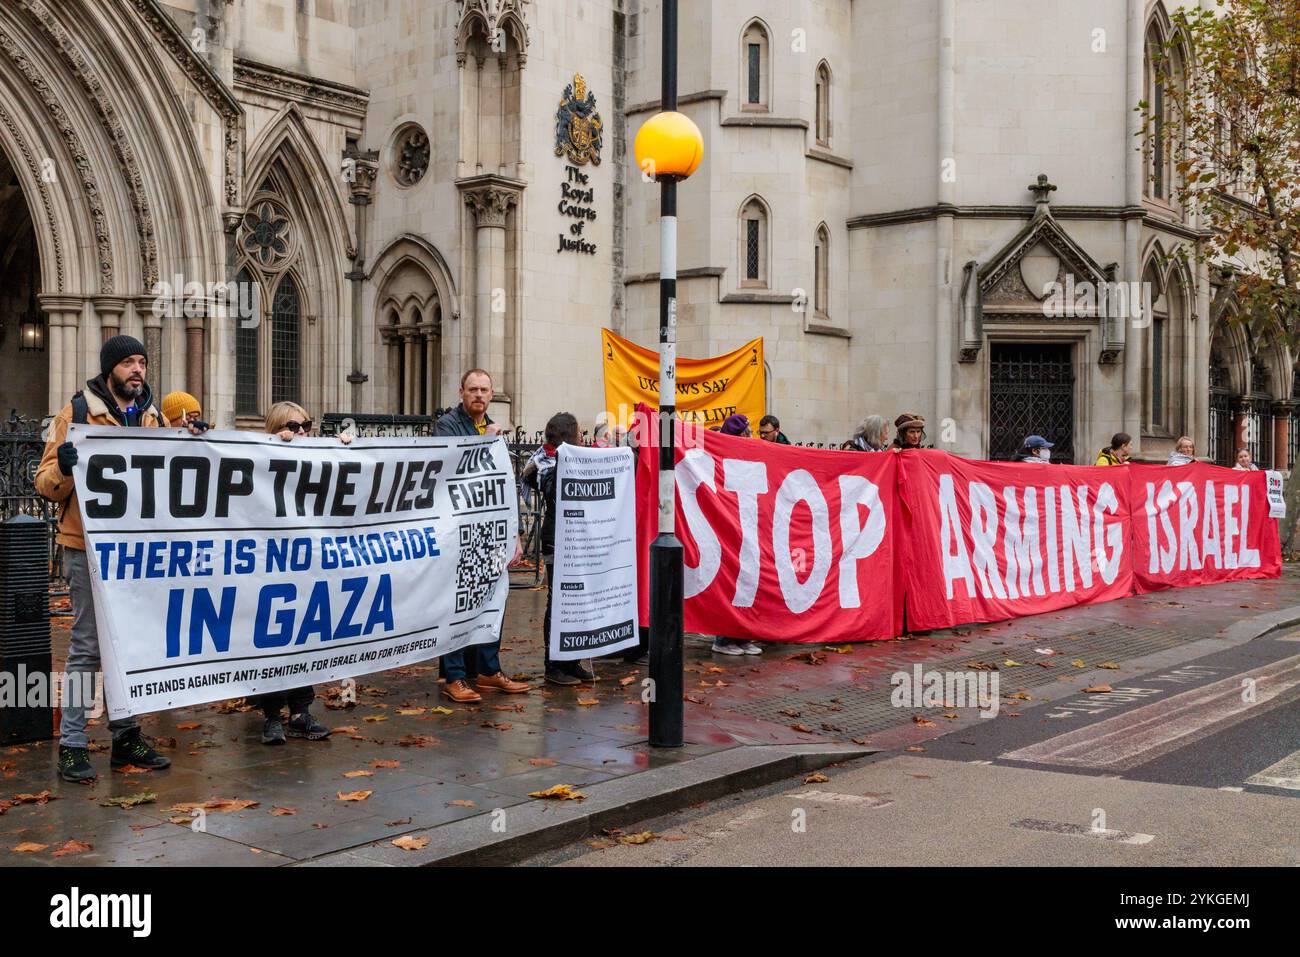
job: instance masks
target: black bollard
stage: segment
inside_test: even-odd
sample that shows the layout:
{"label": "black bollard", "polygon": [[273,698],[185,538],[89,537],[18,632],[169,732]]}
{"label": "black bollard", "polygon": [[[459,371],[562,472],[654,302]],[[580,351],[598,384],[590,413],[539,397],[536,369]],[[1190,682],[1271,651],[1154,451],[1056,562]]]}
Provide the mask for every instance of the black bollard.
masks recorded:
{"label": "black bollard", "polygon": [[[0,743],[14,744],[53,738],[53,700],[52,649],[48,599],[49,579],[48,531],[46,521],[20,514],[0,524],[0,685],[7,685],[15,697],[13,701],[0,701]],[[44,688],[44,694],[38,701],[29,697],[37,688]],[[35,682],[30,679],[36,675],[43,676]]]}

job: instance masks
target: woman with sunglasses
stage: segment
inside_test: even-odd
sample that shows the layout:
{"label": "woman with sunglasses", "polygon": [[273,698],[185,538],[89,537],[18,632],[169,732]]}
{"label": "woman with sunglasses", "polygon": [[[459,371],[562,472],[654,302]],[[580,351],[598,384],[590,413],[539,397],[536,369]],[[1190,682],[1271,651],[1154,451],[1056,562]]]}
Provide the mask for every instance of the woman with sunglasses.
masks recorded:
{"label": "woman with sunglasses", "polygon": [[[309,709],[315,697],[314,686],[309,686],[268,693],[257,697],[252,702],[262,709],[265,721],[261,739],[264,745],[281,745],[286,743],[286,735],[311,740],[322,740],[330,735],[330,729],[316,721]],[[307,412],[298,404],[286,401],[274,404],[268,411],[265,421],[265,431],[286,442],[293,441],[297,436],[309,437],[314,424]],[[346,445],[352,442],[351,434],[339,434],[339,440]],[[286,726],[283,718],[283,711],[287,705],[290,718]]]}

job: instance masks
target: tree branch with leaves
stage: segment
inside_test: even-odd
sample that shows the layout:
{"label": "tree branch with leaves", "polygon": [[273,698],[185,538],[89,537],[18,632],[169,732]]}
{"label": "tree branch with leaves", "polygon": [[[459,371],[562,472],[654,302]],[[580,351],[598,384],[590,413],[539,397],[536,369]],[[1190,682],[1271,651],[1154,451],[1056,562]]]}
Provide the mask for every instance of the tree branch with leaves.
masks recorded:
{"label": "tree branch with leaves", "polygon": [[[1166,115],[1158,116],[1148,101],[1140,103],[1148,146],[1158,138],[1166,155],[1159,158],[1174,172],[1171,188],[1173,201],[1186,213],[1195,215],[1206,235],[1193,254],[1231,276],[1230,285],[1253,336],[1280,331],[1295,355],[1300,348],[1300,0],[1219,0],[1215,9],[1178,9],[1171,17],[1172,35],[1154,57]],[[1158,123],[1164,135],[1156,137]]]}

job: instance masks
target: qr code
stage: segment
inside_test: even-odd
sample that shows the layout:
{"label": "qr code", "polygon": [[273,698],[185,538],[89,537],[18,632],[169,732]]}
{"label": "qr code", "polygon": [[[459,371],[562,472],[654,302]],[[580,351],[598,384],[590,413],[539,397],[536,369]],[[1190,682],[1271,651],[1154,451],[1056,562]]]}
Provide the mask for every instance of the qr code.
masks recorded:
{"label": "qr code", "polygon": [[457,613],[475,609],[488,597],[503,571],[507,562],[506,549],[508,530],[506,519],[466,524],[460,527],[460,551],[456,574],[455,608]]}

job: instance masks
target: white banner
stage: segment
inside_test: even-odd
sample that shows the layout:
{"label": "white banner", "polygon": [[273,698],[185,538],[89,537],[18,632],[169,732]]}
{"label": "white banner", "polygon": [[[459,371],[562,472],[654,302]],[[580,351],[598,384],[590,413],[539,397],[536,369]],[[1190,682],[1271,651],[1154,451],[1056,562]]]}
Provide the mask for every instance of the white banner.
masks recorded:
{"label": "white banner", "polygon": [[505,442],[499,438],[359,439],[346,447],[336,439],[298,439],[288,444],[273,435],[218,431],[197,439],[182,431],[73,426],[68,433],[80,452],[74,476],[86,533],[109,715],[113,718],[325,682],[402,666],[498,638],[509,586],[505,568],[516,547],[518,525],[516,484]]}
{"label": "white banner", "polygon": [[578,660],[620,651],[638,644],[637,623],[635,509],[634,485],[635,457],[631,448],[599,449],[560,445],[557,455],[554,581],[552,581],[551,658],[558,661]]}

